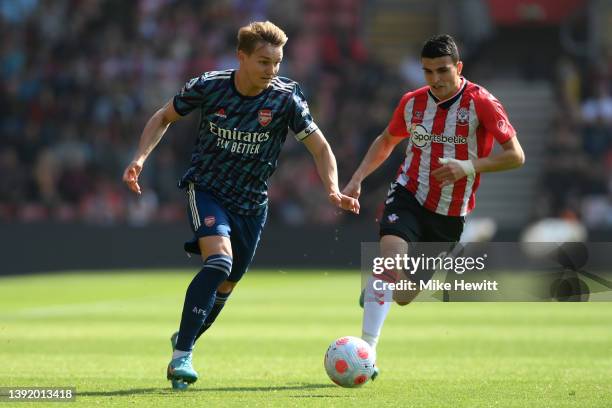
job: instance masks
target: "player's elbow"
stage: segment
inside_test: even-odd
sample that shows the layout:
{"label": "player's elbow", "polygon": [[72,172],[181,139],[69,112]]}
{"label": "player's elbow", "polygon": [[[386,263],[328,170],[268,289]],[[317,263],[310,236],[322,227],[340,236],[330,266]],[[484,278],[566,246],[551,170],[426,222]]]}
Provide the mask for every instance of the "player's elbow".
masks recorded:
{"label": "player's elbow", "polygon": [[521,146],[517,144],[516,143],[510,151],[511,153],[511,163],[510,161],[511,168],[518,168],[522,166],[525,162],[525,155],[523,150]]}
{"label": "player's elbow", "polygon": [[172,122],[169,117],[165,114],[164,108],[161,108],[155,112],[151,117],[149,121],[152,124],[157,128],[163,129],[164,128],[168,127]]}
{"label": "player's elbow", "polygon": [[376,144],[376,153],[377,159],[382,161],[386,159],[391,153],[395,147],[397,143],[389,136],[388,138],[385,134],[379,136],[378,141]]}
{"label": "player's elbow", "polygon": [[171,112],[169,112],[166,110],[161,110],[157,113],[159,113],[160,122],[162,126],[166,127],[175,122],[178,118],[176,115]]}
{"label": "player's elbow", "polygon": [[525,161],[525,155],[522,149],[517,149],[519,150],[515,151],[515,167],[518,168],[524,165]]}
{"label": "player's elbow", "polygon": [[181,117],[175,110],[172,102],[170,101],[167,103],[154,114],[154,115],[162,127],[166,127],[173,123],[181,118]]}

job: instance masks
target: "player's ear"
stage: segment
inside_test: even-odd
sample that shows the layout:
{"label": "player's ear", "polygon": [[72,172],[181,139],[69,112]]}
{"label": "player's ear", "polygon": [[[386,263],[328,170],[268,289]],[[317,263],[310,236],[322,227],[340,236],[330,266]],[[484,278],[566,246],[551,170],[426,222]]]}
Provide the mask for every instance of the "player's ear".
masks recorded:
{"label": "player's ear", "polygon": [[462,61],[458,61],[456,65],[457,69],[458,76],[459,75],[461,75],[463,66],[463,62]]}
{"label": "player's ear", "polygon": [[243,50],[238,50],[237,53],[237,57],[240,64],[243,64],[246,60],[248,56],[247,55]]}

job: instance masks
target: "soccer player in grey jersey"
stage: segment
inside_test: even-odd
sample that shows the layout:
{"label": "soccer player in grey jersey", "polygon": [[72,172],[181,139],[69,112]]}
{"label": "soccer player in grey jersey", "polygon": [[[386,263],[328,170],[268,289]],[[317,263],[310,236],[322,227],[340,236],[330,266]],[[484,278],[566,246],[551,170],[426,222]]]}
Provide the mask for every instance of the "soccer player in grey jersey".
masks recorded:
{"label": "soccer player in grey jersey", "polygon": [[358,200],[339,192],[335,158],[327,141],[312,119],[305,98],[296,82],[277,76],[287,38],[282,30],[270,22],[255,22],[239,29],[237,53],[239,69],[208,72],[189,81],[177,95],[154,114],[146,124],[133,160],[125,169],[123,180],[134,193],[141,194],[138,178],[146,159],[172,123],[196,109],[201,113],[199,133],[191,159],[191,165],[178,183],[186,192],[188,207],[187,213],[195,237],[184,245],[187,251],[201,254],[204,264],[187,289],[179,331],[172,336],[173,355],[167,370],[167,376],[174,388],[184,388],[199,378],[192,366],[192,349],[197,338],[212,325],[228,297],[251,263],[267,214],[267,180],[275,170],[280,151],[290,128],[311,153],[331,203],[345,210],[359,213]]}

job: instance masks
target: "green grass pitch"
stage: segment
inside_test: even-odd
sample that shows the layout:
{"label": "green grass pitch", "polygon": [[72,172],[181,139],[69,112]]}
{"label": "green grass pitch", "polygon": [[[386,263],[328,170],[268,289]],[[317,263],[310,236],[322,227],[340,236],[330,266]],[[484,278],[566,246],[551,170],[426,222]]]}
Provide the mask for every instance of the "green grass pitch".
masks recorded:
{"label": "green grass pitch", "polygon": [[[194,352],[194,365],[201,375],[200,380],[187,392],[172,392],[164,374],[170,355],[169,336],[177,326],[185,289],[192,275],[183,271],[159,271],[105,272],[0,278],[0,386],[75,386],[78,400],[70,406],[136,407],[264,406],[407,407],[612,407],[612,303],[416,303],[403,308],[394,305],[385,326],[378,354],[381,378],[359,389],[342,389],[329,382],[322,365],[324,352],[331,340],[344,335],[360,335],[361,311],[357,304],[360,276],[355,272],[319,271],[251,271],[240,283],[214,327],[202,337]],[[0,406],[63,406],[57,403],[0,403]]]}

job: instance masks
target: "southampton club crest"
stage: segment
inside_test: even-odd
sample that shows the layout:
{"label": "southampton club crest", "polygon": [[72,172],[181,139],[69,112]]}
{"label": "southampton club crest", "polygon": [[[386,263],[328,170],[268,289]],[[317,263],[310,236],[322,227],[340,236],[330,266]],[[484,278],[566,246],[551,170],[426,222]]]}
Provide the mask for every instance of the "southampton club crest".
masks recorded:
{"label": "southampton club crest", "polygon": [[393,213],[387,216],[388,223],[396,223],[399,218],[399,216],[397,214]]}
{"label": "southampton club crest", "polygon": [[464,126],[469,124],[469,111],[466,107],[462,107],[457,110],[456,124]]}
{"label": "southampton club crest", "polygon": [[273,114],[271,109],[263,109],[258,111],[258,122],[259,122],[261,126],[266,126],[271,122]]}

